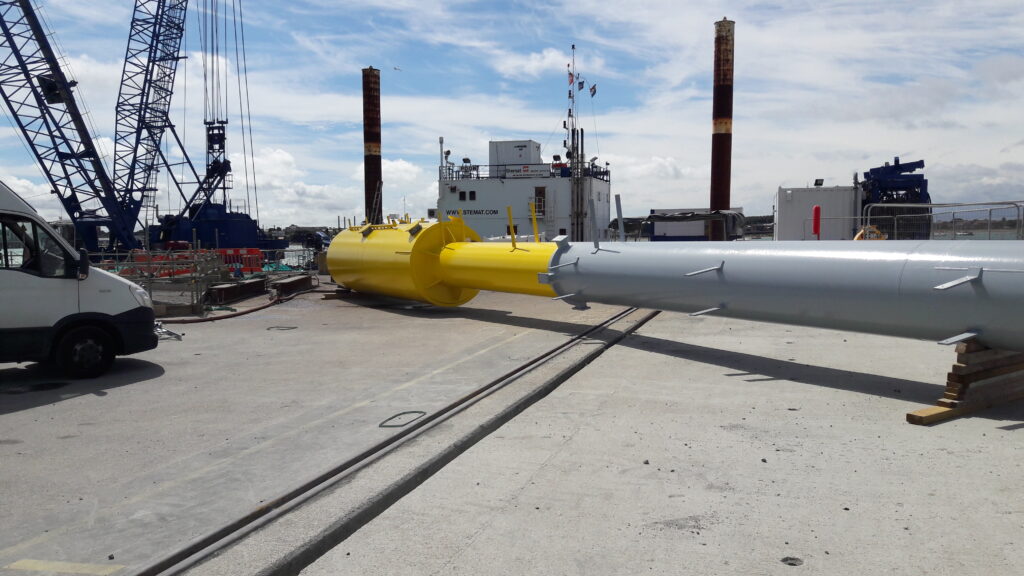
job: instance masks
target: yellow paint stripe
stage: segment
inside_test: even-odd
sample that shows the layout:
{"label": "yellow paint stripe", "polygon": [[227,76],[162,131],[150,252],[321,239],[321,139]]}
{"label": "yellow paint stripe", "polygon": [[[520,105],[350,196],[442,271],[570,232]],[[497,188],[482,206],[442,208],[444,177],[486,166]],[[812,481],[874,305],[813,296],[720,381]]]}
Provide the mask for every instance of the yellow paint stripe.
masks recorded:
{"label": "yellow paint stripe", "polygon": [[119,571],[126,566],[120,565],[102,565],[28,559],[23,559],[4,567],[4,569],[41,572],[52,572],[64,574],[77,574],[95,576],[107,576]]}

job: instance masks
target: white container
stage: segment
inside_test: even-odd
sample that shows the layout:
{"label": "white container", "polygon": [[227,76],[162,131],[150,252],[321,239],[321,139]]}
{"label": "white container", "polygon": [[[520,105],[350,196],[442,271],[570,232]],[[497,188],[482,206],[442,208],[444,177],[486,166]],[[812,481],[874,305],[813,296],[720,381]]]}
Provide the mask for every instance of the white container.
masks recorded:
{"label": "white container", "polygon": [[812,221],[813,207],[817,205],[821,206],[821,240],[852,240],[858,229],[858,220],[861,204],[861,192],[853,186],[835,186],[831,187],[796,188],[779,187],[775,203],[774,240],[814,240]]}

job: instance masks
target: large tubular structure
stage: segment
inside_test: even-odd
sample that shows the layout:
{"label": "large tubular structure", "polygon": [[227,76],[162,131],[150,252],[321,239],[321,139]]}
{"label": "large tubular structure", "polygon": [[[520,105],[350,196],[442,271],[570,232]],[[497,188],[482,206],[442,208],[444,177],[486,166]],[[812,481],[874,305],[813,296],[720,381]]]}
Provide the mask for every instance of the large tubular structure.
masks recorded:
{"label": "large tubular structure", "polygon": [[364,194],[366,223],[371,224],[379,224],[383,223],[382,198],[382,189],[381,116],[380,70],[369,67],[362,70],[364,137]]}
{"label": "large tubular structure", "polygon": [[562,237],[546,243],[481,243],[460,220],[438,224],[422,223],[352,228],[339,234],[328,249],[328,267],[336,281],[352,289],[448,306],[464,304],[480,289],[546,296],[561,299],[579,308],[593,302],[702,314],[715,314],[736,318],[950,342],[972,338],[989,347],[1024,351],[1024,254],[1018,241],[757,242],[631,243],[570,243]]}
{"label": "large tubular structure", "polygon": [[[724,18],[716,23],[713,90],[713,122],[710,195],[710,211],[731,210],[731,168],[734,64],[734,37],[735,23]],[[725,238],[724,221],[712,220],[709,240],[721,240]]]}

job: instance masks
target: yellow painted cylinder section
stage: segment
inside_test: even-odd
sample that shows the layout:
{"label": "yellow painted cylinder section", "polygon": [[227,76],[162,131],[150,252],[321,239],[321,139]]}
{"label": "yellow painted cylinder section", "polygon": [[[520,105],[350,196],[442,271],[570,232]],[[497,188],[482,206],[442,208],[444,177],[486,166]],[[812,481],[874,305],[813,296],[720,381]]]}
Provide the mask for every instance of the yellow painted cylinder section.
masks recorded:
{"label": "yellow painted cylinder section", "polygon": [[547,272],[551,258],[558,245],[554,243],[518,243],[516,247],[509,243],[457,243],[449,244],[439,256],[445,282],[454,286],[553,297],[557,296],[550,285],[538,283],[538,274]]}
{"label": "yellow painted cylinder section", "polygon": [[332,240],[327,252],[327,265],[332,278],[338,283],[358,292],[371,293],[424,302],[440,306],[457,306],[470,301],[479,290],[447,284],[443,281],[438,258],[446,241],[480,240],[478,236],[460,221],[442,223],[414,223],[364,226],[343,231]]}
{"label": "yellow painted cylinder section", "polygon": [[358,292],[371,293],[424,302],[440,306],[458,306],[472,299],[481,289],[553,297],[557,296],[550,286],[539,282],[538,275],[546,272],[557,245],[553,243],[484,243],[479,241],[479,236],[459,219],[441,223],[407,223],[356,227],[340,232],[333,240],[327,251],[327,267],[336,282]]}

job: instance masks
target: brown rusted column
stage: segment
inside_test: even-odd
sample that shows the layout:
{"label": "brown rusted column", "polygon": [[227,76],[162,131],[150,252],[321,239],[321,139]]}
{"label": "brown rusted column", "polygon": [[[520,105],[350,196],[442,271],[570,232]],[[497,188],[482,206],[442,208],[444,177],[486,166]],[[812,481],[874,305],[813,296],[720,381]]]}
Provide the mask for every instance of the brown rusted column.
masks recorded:
{"label": "brown rusted column", "polygon": [[370,67],[362,70],[364,139],[364,193],[366,222],[372,224],[379,224],[383,222],[382,203],[381,123],[380,94],[380,70]]}
{"label": "brown rusted column", "polygon": [[[716,23],[713,94],[713,122],[710,193],[710,210],[730,210],[731,167],[734,59],[734,22],[724,18]],[[725,231],[723,222],[712,221],[710,240],[723,240]]]}

